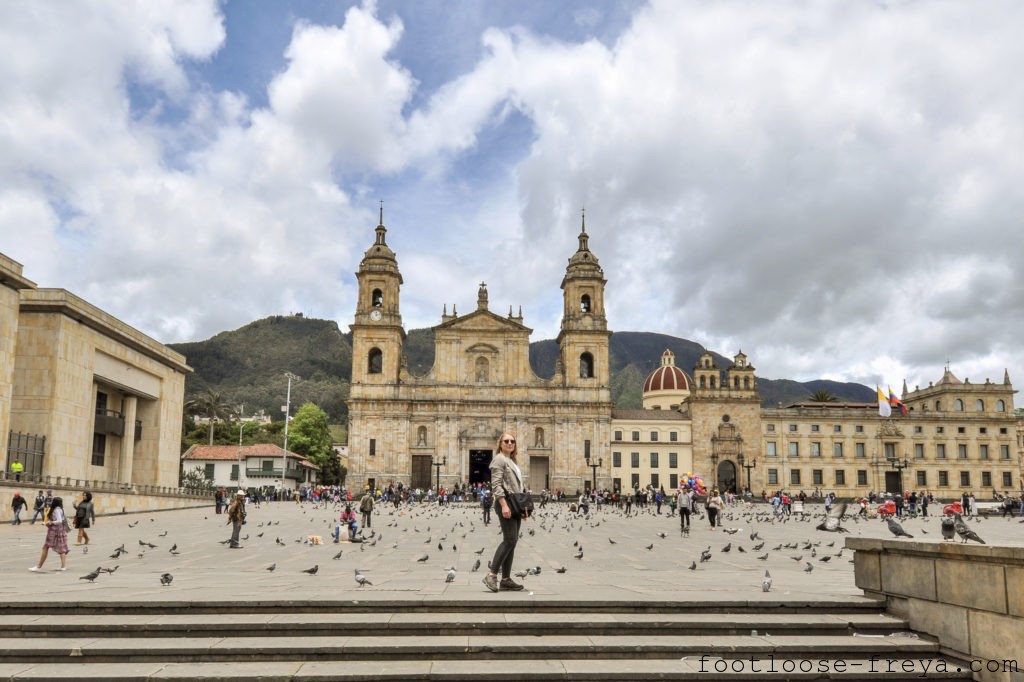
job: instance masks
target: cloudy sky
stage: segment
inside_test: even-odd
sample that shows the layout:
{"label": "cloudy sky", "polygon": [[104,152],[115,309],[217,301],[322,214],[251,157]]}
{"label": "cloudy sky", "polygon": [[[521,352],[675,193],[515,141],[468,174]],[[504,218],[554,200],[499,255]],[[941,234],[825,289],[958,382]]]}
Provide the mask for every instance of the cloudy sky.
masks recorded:
{"label": "cloudy sky", "polygon": [[1015,1],[748,2],[587,0],[313,1],[69,1],[0,3],[0,251],[25,265],[25,275],[42,286],[66,288],[163,342],[200,340],[264,316],[299,312],[349,325],[354,309],[355,269],[372,239],[380,202],[405,281],[401,306],[407,329],[437,324],[443,303],[470,312],[480,280],[487,281],[493,311],[521,305],[535,340],[556,336],[561,308],[560,277],[576,245],[584,206],[591,246],[605,269],[610,326],[683,336],[729,356],[742,348],[762,376],[915,385],[938,379],[947,360],[958,377],[1024,380],[1024,78],[1024,5]]}

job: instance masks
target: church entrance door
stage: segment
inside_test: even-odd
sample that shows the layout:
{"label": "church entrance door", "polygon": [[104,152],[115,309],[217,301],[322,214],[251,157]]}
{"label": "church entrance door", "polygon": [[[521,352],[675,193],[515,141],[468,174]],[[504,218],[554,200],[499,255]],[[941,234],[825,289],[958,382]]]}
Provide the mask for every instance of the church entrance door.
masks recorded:
{"label": "church entrance door", "polygon": [[489,467],[492,457],[492,450],[488,449],[473,449],[469,451],[469,481],[470,485],[478,483],[490,483],[490,471]]}
{"label": "church entrance door", "polygon": [[431,487],[432,483],[431,476],[431,465],[432,459],[430,455],[412,455],[412,461],[411,482],[410,487],[414,490],[418,488],[426,490]]}
{"label": "church entrance door", "polygon": [[529,477],[528,486],[531,492],[538,493],[542,490],[549,488],[549,461],[548,457],[529,457]]}
{"label": "church entrance door", "polygon": [[735,465],[729,459],[719,463],[717,481],[717,486],[719,490],[723,494],[728,491],[735,493],[736,489],[737,474]]}

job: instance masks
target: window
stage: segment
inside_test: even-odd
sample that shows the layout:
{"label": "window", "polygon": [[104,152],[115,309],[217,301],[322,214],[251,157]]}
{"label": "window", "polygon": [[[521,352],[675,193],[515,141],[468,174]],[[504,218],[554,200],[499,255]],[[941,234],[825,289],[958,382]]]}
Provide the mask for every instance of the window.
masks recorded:
{"label": "window", "polygon": [[799,427],[795,424],[790,424],[788,428],[790,432],[797,432],[798,428]]}
{"label": "window", "polygon": [[614,440],[617,441],[621,441],[622,439],[622,432],[621,430],[618,430],[614,431]]}
{"label": "window", "polygon": [[774,468],[769,468],[767,471],[767,481],[770,486],[778,485],[778,470]]}
{"label": "window", "polygon": [[980,444],[979,447],[979,451],[980,459],[985,460],[989,459],[989,444]]}
{"label": "window", "polygon": [[672,442],[677,442],[678,440],[678,433],[672,430],[669,434],[669,441]]}
{"label": "window", "polygon": [[368,355],[367,372],[370,374],[382,374],[382,352],[379,348],[374,348],[369,351]]}
{"label": "window", "polygon": [[475,380],[479,383],[485,383],[489,382],[489,362],[487,358],[481,356],[476,359],[475,364]]}
{"label": "window", "polygon": [[655,473],[651,473],[651,483],[652,487],[656,489],[659,488],[660,483],[659,482],[659,474]]}
{"label": "window", "polygon": [[659,465],[659,458],[657,452],[650,452],[650,468],[657,468]]}
{"label": "window", "polygon": [[594,363],[593,356],[589,353],[584,352],[580,356],[579,364],[580,378],[594,378]]}
{"label": "window", "polygon": [[823,469],[812,469],[812,483],[815,485],[823,485]]}
{"label": "window", "polygon": [[235,481],[239,480],[239,464],[232,464],[231,469],[230,480]]}
{"label": "window", "polygon": [[632,431],[631,436],[632,441],[637,442],[639,442],[640,438],[640,432],[638,431]]}
{"label": "window", "polygon": [[206,463],[204,467],[204,475],[207,480],[214,480],[215,463]]}
{"label": "window", "polygon": [[884,443],[884,455],[887,460],[891,460],[897,458],[896,449],[896,443]]}
{"label": "window", "polygon": [[791,469],[790,481],[792,485],[800,485],[801,473],[799,469]]}
{"label": "window", "polygon": [[961,426],[957,427],[957,433],[960,434],[964,434],[965,432],[965,427]]}
{"label": "window", "polygon": [[856,433],[863,433],[864,429],[863,425],[857,425],[854,427]]}
{"label": "window", "polygon": [[914,446],[914,459],[924,459],[925,455],[924,450],[924,443],[915,443]]}
{"label": "window", "polygon": [[946,459],[946,449],[945,444],[936,444],[936,459]]}
{"label": "window", "polygon": [[960,471],[960,485],[964,487],[968,487],[971,485],[970,480],[970,471]]}
{"label": "window", "polygon": [[979,432],[982,436],[983,435],[987,434],[987,427],[981,427],[979,428]]}
{"label": "window", "polygon": [[791,442],[789,445],[789,455],[792,457],[799,457],[799,444],[795,442]]}
{"label": "window", "polygon": [[1007,489],[1012,488],[1012,472],[1006,471],[1002,473],[1002,486]]}
{"label": "window", "polygon": [[591,300],[589,294],[583,294],[580,301],[580,312],[585,313],[589,313],[591,310]]}
{"label": "window", "polygon": [[942,426],[937,426],[936,428],[936,432],[937,434],[941,434],[944,433],[944,427]]}
{"label": "window", "polygon": [[948,471],[940,470],[938,473],[938,483],[939,487],[948,487],[949,484],[948,479]]}
{"label": "window", "polygon": [[[672,452],[669,455],[669,468],[673,469],[678,468],[678,453]],[[674,485],[671,487],[675,487]]]}
{"label": "window", "polygon": [[999,431],[1000,435],[1006,435],[1007,433],[1007,428],[1005,427],[1000,427]]}
{"label": "window", "polygon": [[917,434],[921,434],[923,431],[923,427],[918,425],[914,427],[914,433]]}
{"label": "window", "polygon": [[634,489],[638,487],[639,485],[639,474],[633,473],[635,474],[631,474],[631,487]]}
{"label": "window", "polygon": [[958,444],[957,448],[958,450],[958,459],[967,459],[967,444]]}
{"label": "window", "polygon": [[1005,444],[999,445],[1000,451],[1000,459],[1005,460],[1010,459],[1009,445]]}
{"label": "window", "polygon": [[640,457],[638,452],[631,452],[631,468],[639,468],[640,464]]}
{"label": "window", "polygon": [[774,432],[775,430],[775,424],[767,424],[765,429],[769,432]]}
{"label": "window", "polygon": [[838,458],[842,458],[844,456],[843,449],[843,443],[839,442],[833,443],[833,453],[834,457]]}
{"label": "window", "polygon": [[588,438],[588,440],[584,440],[584,457],[589,460],[591,455],[591,442]]}
{"label": "window", "polygon": [[669,485],[670,489],[675,490],[678,488],[678,474],[673,473],[669,475]]}
{"label": "window", "polygon": [[658,432],[654,431],[650,431],[650,441],[653,442],[657,442],[658,440]]}
{"label": "window", "polygon": [[812,442],[811,445],[811,453],[810,453],[812,457],[821,457],[821,446],[820,442]]}
{"label": "window", "polygon": [[371,305],[374,307],[382,307],[383,303],[383,295],[382,290],[378,288],[373,290],[371,297]]}
{"label": "window", "polygon": [[621,452],[612,452],[612,467],[621,467]]}
{"label": "window", "polygon": [[833,426],[833,432],[836,433],[841,433],[842,431],[842,426],[839,424],[837,424]]}
{"label": "window", "polygon": [[[104,466],[105,459],[106,439],[106,434],[93,433],[93,443],[91,460],[91,464],[95,466]],[[212,476],[207,477],[212,479]]]}
{"label": "window", "polygon": [[274,467],[274,460],[261,460],[261,471],[266,472],[272,472]]}
{"label": "window", "polygon": [[982,475],[982,484],[981,482],[982,487],[992,487],[991,472],[987,471],[983,471],[981,475]]}
{"label": "window", "polygon": [[857,486],[867,486],[867,470],[860,469],[862,470],[857,470]]}
{"label": "window", "polygon": [[977,399],[976,402],[975,406],[975,410],[978,412],[982,412],[985,410],[984,401],[981,399]]}
{"label": "window", "polygon": [[839,469],[834,471],[835,479],[835,484],[840,486],[846,484],[845,475],[845,470]]}
{"label": "window", "polygon": [[916,472],[916,482],[917,486],[922,487],[927,486],[927,480],[926,471],[920,470]]}
{"label": "window", "polygon": [[954,400],[954,411],[959,412],[964,411],[964,404],[962,400],[958,398]]}
{"label": "window", "polygon": [[861,442],[855,444],[855,458],[866,458],[866,450],[865,443]]}
{"label": "window", "polygon": [[996,411],[999,412],[1006,412],[1005,401],[1000,399],[996,401]]}
{"label": "window", "polygon": [[766,456],[773,457],[777,456],[777,444],[774,442],[766,442]]}
{"label": "window", "polygon": [[815,433],[820,432],[820,425],[816,424],[812,424],[811,427],[811,432]]}

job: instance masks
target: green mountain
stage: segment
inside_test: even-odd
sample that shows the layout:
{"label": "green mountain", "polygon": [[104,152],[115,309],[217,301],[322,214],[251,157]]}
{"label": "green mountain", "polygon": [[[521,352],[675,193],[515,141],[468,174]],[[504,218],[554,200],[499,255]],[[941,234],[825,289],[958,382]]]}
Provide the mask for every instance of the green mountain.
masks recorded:
{"label": "green mountain", "polygon": [[[244,405],[247,416],[262,410],[276,420],[280,420],[287,389],[286,371],[302,378],[292,383],[292,410],[307,401],[314,402],[326,411],[333,423],[347,422],[345,402],[348,394],[352,359],[351,336],[341,331],[335,321],[311,319],[300,316],[272,316],[199,342],[168,344],[185,355],[195,371],[186,378],[186,397],[208,390],[219,391],[230,405]],[[665,334],[645,332],[614,332],[610,339],[611,390],[613,403],[620,408],[640,408],[642,381],[660,364],[663,351],[668,348],[676,355],[676,365],[690,373],[704,347],[694,342]],[[875,391],[863,385],[822,380],[804,381],[757,379],[763,406],[784,405],[807,398],[815,391],[824,390],[845,401],[871,402],[875,397]],[[406,364],[412,375],[423,375],[434,363],[434,335],[431,329],[409,330],[405,345]],[[530,363],[536,375],[552,377],[558,356],[558,343],[549,339],[530,343]],[[712,353],[722,370],[729,366],[731,359]]]}

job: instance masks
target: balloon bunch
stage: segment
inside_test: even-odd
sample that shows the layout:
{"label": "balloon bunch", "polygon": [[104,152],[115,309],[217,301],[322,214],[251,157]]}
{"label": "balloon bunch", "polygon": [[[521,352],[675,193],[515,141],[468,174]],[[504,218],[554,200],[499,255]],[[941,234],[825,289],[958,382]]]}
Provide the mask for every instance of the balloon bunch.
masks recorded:
{"label": "balloon bunch", "polygon": [[694,474],[691,472],[686,472],[683,476],[680,485],[680,489],[688,487],[694,490],[698,495],[702,495],[706,494],[706,487],[703,479],[700,475]]}

